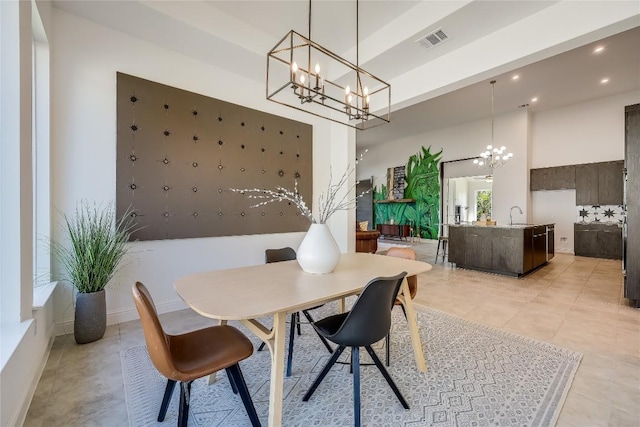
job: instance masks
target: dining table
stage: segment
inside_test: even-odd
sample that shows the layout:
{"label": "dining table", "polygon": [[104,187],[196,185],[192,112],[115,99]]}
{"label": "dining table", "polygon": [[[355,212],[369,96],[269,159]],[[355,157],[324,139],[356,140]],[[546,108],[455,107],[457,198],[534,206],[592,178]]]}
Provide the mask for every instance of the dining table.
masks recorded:
{"label": "dining table", "polygon": [[[311,274],[303,272],[296,260],[196,273],[177,279],[174,283],[175,290],[187,305],[202,316],[219,320],[222,325],[230,321],[239,321],[266,344],[271,356],[270,389],[268,426],[273,427],[282,425],[282,415],[285,351],[286,322],[287,314],[320,305],[333,300],[340,300],[340,310],[345,310],[345,298],[359,293],[373,278],[393,276],[403,272],[410,276],[430,271],[431,267],[428,263],[369,253],[343,253],[334,271],[328,274]],[[417,369],[421,372],[426,372],[426,364],[420,339],[416,317],[406,278],[401,287],[398,297],[405,309]],[[264,319],[273,319],[272,325],[265,325]]]}

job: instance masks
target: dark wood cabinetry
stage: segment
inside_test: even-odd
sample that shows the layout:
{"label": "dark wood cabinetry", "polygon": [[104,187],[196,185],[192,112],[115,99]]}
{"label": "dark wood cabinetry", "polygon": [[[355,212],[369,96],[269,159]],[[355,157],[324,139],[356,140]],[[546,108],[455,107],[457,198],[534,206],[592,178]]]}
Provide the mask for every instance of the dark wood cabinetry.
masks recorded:
{"label": "dark wood cabinetry", "polygon": [[551,167],[547,168],[531,169],[530,174],[530,191],[551,190],[555,190],[576,189],[576,184],[575,165],[570,165],[568,166]]}
{"label": "dark wood cabinetry", "polygon": [[410,229],[409,225],[395,224],[378,224],[377,229],[381,234],[382,236],[387,237],[405,238],[410,236]]}
{"label": "dark wood cabinetry", "polygon": [[624,296],[629,299],[635,301],[636,308],[640,306],[640,104],[625,107],[625,156],[626,180],[626,189],[625,202],[627,213],[626,229],[624,233],[624,252],[623,267],[625,274]]}
{"label": "dark wood cabinetry", "polygon": [[[544,264],[553,256],[553,246],[548,247],[548,230],[546,225],[538,226],[497,227],[487,226],[457,226],[449,225],[449,261],[460,267],[492,272],[509,275],[519,276],[530,272]],[[548,229],[553,230],[551,224]]]}
{"label": "dark wood cabinetry", "polygon": [[[527,271],[532,268],[531,255],[530,251],[522,256],[521,255],[524,245],[523,233],[519,230],[509,229],[497,229],[493,231],[491,243],[492,270],[496,271],[513,272],[521,272]],[[529,235],[529,242],[531,238]]]}
{"label": "dark wood cabinetry", "polygon": [[621,205],[623,202],[623,187],[624,183],[623,176],[624,161],[617,161],[613,162],[598,163],[598,205]]}
{"label": "dark wood cabinetry", "polygon": [[624,161],[607,162],[578,165],[576,167],[576,205],[621,205],[623,202],[623,187],[624,183],[623,176]]}
{"label": "dark wood cabinetry", "polygon": [[598,167],[596,163],[591,164],[577,165],[575,170],[576,174],[576,205],[598,205]]}
{"label": "dark wood cabinetry", "polygon": [[574,249],[575,255],[581,256],[602,258],[615,259],[622,259],[622,228],[615,224],[602,224],[594,223],[592,224],[574,224]]}
{"label": "dark wood cabinetry", "polygon": [[584,164],[534,169],[530,170],[530,191],[576,189],[576,205],[621,205],[623,201],[623,188],[624,184],[623,175],[624,161],[619,161]]}
{"label": "dark wood cabinetry", "polygon": [[476,227],[474,228],[469,228],[467,231],[464,242],[465,252],[465,258],[464,265],[481,269],[492,269],[492,258],[490,229]]}

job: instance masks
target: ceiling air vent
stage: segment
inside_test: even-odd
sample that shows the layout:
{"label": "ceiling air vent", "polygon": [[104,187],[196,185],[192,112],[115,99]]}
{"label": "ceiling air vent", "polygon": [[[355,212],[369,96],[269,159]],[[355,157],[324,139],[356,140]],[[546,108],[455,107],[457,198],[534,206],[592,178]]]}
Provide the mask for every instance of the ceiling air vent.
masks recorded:
{"label": "ceiling air vent", "polygon": [[415,41],[421,46],[426,49],[430,49],[448,40],[449,36],[440,28],[428,34]]}

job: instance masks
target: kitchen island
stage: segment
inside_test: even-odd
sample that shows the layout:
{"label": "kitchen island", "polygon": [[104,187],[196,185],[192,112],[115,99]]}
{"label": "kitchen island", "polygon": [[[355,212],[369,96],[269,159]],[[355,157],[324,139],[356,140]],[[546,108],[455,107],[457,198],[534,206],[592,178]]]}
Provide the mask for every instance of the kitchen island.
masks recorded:
{"label": "kitchen island", "polygon": [[545,264],[554,256],[554,224],[523,224],[488,226],[461,224],[463,225],[449,225],[449,262],[455,263],[457,267],[465,268],[513,276],[523,276]]}

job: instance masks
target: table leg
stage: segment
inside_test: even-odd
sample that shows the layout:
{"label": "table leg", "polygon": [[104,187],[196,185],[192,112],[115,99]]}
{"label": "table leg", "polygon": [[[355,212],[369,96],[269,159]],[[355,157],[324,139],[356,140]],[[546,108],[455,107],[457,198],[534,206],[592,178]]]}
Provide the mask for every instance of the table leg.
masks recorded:
{"label": "table leg", "polygon": [[243,324],[266,343],[266,347],[269,349],[272,361],[271,366],[270,388],[269,415],[268,423],[269,427],[280,427],[282,423],[283,390],[285,353],[286,320],[287,312],[279,312],[274,314],[272,330],[270,330],[254,319],[248,319],[242,320]]}
{"label": "table leg", "polygon": [[409,289],[407,280],[405,277],[401,287],[402,295],[399,295],[399,299],[405,308],[407,317],[408,326],[414,351],[414,355],[418,369],[422,372],[426,372],[426,363],[423,352],[417,323],[417,319]]}
{"label": "table leg", "polygon": [[269,346],[272,358],[270,385],[269,416],[268,423],[269,427],[278,427],[282,425],[283,386],[284,376],[285,345],[286,325],[286,312],[279,312],[274,315],[273,326],[273,345]]}

